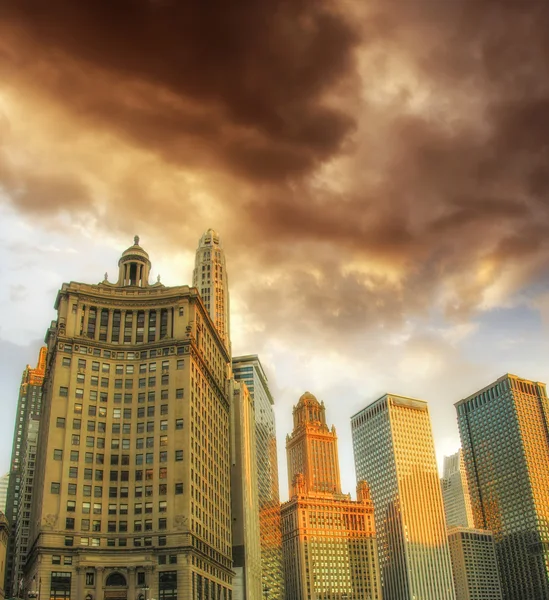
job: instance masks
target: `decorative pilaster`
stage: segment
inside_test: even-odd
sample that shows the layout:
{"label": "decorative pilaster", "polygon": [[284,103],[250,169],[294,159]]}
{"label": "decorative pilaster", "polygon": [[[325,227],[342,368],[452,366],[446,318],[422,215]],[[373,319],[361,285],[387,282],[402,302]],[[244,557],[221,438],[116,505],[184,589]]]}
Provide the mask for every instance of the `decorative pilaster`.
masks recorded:
{"label": "decorative pilaster", "polygon": [[96,579],[95,600],[103,600],[103,587],[104,567],[98,566],[96,569]]}

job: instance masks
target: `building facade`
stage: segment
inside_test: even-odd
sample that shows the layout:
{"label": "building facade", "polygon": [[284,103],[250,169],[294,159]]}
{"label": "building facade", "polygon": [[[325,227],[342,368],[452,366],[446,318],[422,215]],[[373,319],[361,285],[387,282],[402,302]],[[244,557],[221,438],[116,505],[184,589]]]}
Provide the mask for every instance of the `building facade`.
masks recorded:
{"label": "building facade", "polygon": [[456,403],[459,426],[476,527],[493,531],[504,600],[537,600],[549,597],[549,406],[545,384],[531,381],[507,374],[478,392]]}
{"label": "building facade", "polygon": [[462,451],[460,450],[453,455],[444,457],[443,474],[441,481],[442,490],[447,527],[459,527],[474,528],[474,522],[471,502]]}
{"label": "building facade", "polygon": [[8,483],[5,514],[10,524],[10,537],[5,574],[5,586],[7,597],[14,595],[18,592],[23,574],[22,570],[13,568],[16,555],[26,551],[26,549],[16,547],[15,535],[18,529],[17,521],[21,500],[21,471],[27,445],[28,428],[30,423],[40,418],[42,401],[42,387],[45,373],[47,348],[43,347],[40,351],[36,367],[27,366],[23,373],[20,387],[16,412],[9,477]]}
{"label": "building facade", "polygon": [[233,382],[231,435],[232,439],[231,489],[233,552],[233,568],[235,575],[233,582],[233,600],[251,600],[262,598],[260,530],[255,430],[255,411],[254,404],[245,383]]}
{"label": "building facade", "polygon": [[46,336],[48,351],[35,476],[29,550],[25,576],[25,590],[37,586],[43,598],[71,600],[119,600],[154,597],[158,600],[232,599],[230,480],[230,403],[227,386],[230,357],[196,290],[186,286],[166,287],[160,283],[148,284],[151,264],[136,235],[135,243],[121,255],[118,282],[103,281],[96,285],[72,282],[63,284],[56,301],[57,316]]}
{"label": "building facade", "polygon": [[308,391],[300,399],[293,412],[295,429],[287,439],[288,474],[290,485],[290,500],[281,507],[286,598],[296,600],[381,600],[381,587],[372,502],[367,482],[360,482],[357,491],[357,501],[352,501],[350,495],[341,493],[336,431],[333,426],[330,430],[326,424],[325,407]]}
{"label": "building facade", "polygon": [[456,600],[502,600],[502,595],[496,556],[493,536],[491,532],[461,527],[451,528],[448,535],[456,595]]}
{"label": "building facade", "polygon": [[273,409],[274,401],[269,389],[267,377],[257,355],[235,357],[232,361],[233,374],[236,381],[244,382],[254,403],[255,427],[255,451],[257,466],[257,476],[261,554],[262,591],[268,600],[285,600],[284,587],[284,573],[283,569],[278,466],[275,418]]}
{"label": "building facade", "polygon": [[386,394],[352,417],[351,421],[354,453],[357,478],[368,480],[375,509],[375,520],[383,582],[383,596],[392,600],[454,600],[455,597],[442,498],[427,402],[399,396]]}
{"label": "building facade", "polygon": [[230,352],[230,312],[228,278],[224,250],[218,233],[212,229],[208,229],[201,237],[196,253],[193,275],[193,286],[198,289],[212,320]]}

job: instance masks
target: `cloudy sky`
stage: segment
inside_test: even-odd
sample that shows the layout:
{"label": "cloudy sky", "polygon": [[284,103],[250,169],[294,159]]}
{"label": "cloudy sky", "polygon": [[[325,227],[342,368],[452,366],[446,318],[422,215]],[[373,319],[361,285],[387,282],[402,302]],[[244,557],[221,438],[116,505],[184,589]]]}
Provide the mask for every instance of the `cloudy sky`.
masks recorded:
{"label": "cloudy sky", "polygon": [[34,361],[53,312],[56,291],[64,281],[99,282],[106,270],[114,276],[119,255],[137,232],[164,284],[190,284],[194,251],[202,231],[213,226],[223,238],[231,281],[233,352],[259,354],[268,371],[276,402],[282,497],[287,497],[284,441],[291,428],[291,407],[306,389],[326,402],[328,418],[338,428],[344,490],[355,489],[349,417],[386,391],[429,400],[439,458],[460,446],[453,403],[508,371],[543,382],[549,380],[549,243],[547,238],[549,175],[549,3],[531,0],[239,0],[233,1],[115,0],[4,0],[0,9],[0,392],[3,414],[0,426],[0,470],[7,471],[20,371]]}

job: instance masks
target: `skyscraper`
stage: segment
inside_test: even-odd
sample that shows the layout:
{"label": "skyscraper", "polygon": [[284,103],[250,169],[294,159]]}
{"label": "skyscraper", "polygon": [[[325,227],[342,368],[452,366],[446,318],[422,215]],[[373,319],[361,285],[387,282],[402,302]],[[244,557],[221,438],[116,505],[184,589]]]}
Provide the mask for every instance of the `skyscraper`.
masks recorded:
{"label": "skyscraper", "polygon": [[233,382],[231,435],[233,450],[231,454],[231,492],[233,551],[233,568],[235,575],[233,582],[233,600],[252,600],[259,599],[262,593],[260,532],[255,431],[255,407],[245,383]]}
{"label": "skyscraper", "polygon": [[502,595],[493,536],[491,532],[460,527],[449,530],[449,544],[456,594],[456,600],[502,600]]}
{"label": "skyscraper", "polygon": [[212,320],[229,351],[231,347],[230,340],[230,313],[228,280],[224,250],[218,233],[212,229],[208,229],[201,237],[196,253],[193,275],[193,286],[198,289]]}
{"label": "skyscraper", "polygon": [[336,431],[333,426],[330,431],[326,423],[324,405],[308,392],[303,394],[293,412],[294,430],[287,440],[288,473],[291,499],[281,507],[286,586],[286,598],[294,600],[381,600],[381,590],[372,501],[367,483],[359,482],[357,489],[357,501],[352,501],[350,495],[341,493]]}
{"label": "skyscraper", "polygon": [[17,521],[21,499],[22,484],[21,479],[21,470],[27,446],[28,426],[36,419],[40,419],[42,402],[42,386],[45,373],[47,349],[43,346],[40,350],[36,368],[27,365],[23,372],[16,411],[14,432],[5,512],[10,525],[10,533],[5,574],[5,586],[7,597],[16,594],[23,573],[21,569],[14,570],[14,561],[17,554],[26,552],[26,548],[16,548],[16,542],[15,538],[18,527]]}
{"label": "skyscraper", "polygon": [[188,286],[166,287],[160,283],[148,284],[151,264],[136,235],[135,243],[120,257],[118,280],[112,283],[106,279],[97,285],[71,282],[63,284],[56,299],[57,318],[47,332],[47,364],[34,486],[29,555],[25,572],[25,590],[40,586],[42,598],[73,600],[114,598],[133,600],[139,597],[166,600],[231,599],[232,583],[229,420],[230,408],[227,379],[230,356],[197,292]]}
{"label": "skyscraper", "polygon": [[454,455],[444,457],[443,475],[441,482],[447,527],[461,527],[474,528],[474,523],[471,502],[463,458],[463,454],[460,448]]}
{"label": "skyscraper", "polygon": [[426,402],[399,396],[386,394],[353,416],[351,420],[354,452],[357,477],[368,481],[373,499],[385,598],[393,600],[451,600],[455,598],[442,499],[428,407]]}
{"label": "skyscraper", "polygon": [[502,585],[504,600],[537,600],[549,598],[549,406],[545,384],[527,380],[507,374],[476,393],[456,403],[459,426],[476,527],[493,531]]}
{"label": "skyscraper", "polygon": [[273,409],[274,400],[269,389],[267,378],[257,354],[233,358],[232,365],[235,380],[244,382],[255,405],[255,451],[257,466],[257,478],[261,551],[262,588],[268,600],[285,600],[280,513],[280,503],[275,420]]}

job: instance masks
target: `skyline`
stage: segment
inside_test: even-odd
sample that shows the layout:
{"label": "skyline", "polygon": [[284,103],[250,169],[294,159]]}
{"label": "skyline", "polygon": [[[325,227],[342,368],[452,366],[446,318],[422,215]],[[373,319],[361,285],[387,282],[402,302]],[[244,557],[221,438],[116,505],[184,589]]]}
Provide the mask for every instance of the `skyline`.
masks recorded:
{"label": "skyline", "polygon": [[[286,434],[292,429],[284,429],[285,421],[291,422],[291,408],[297,402],[292,394],[292,388],[283,389],[277,380],[276,373],[273,369],[274,364],[267,354],[264,358],[260,353],[260,358],[265,365],[270,385],[274,391],[275,403],[274,407],[277,420],[277,431],[279,474],[279,478],[281,490],[281,500],[284,501],[288,496],[286,469],[286,462],[283,454]],[[345,433],[350,433],[350,420],[351,416],[376,400],[378,396],[372,395],[360,397],[358,393],[349,406],[349,412],[340,412],[334,414],[333,422],[336,426],[339,441],[342,469],[342,488],[345,493],[351,492],[354,498],[354,491],[356,487],[354,468],[348,466],[352,463],[345,461],[346,457],[352,461],[352,445]],[[454,412],[454,420],[450,425],[456,430],[455,435],[447,439],[447,431],[452,431],[446,422],[447,430],[434,424],[433,430],[437,452],[437,459],[440,471],[442,463],[443,456],[452,453],[459,445],[459,437],[457,433],[457,422],[452,404],[466,397],[471,393],[490,384],[496,377],[490,380],[479,371],[479,383],[475,389],[466,389],[467,393],[463,394],[459,398],[447,396],[449,406],[442,405],[432,398],[427,398],[412,394],[402,393],[408,397],[417,397],[428,402],[432,416],[441,412]],[[7,419],[0,426],[0,431],[8,437],[1,436],[7,448],[7,442],[11,443],[11,439],[14,421]],[[338,402],[337,392],[330,392],[329,386],[326,395],[316,394],[320,400],[324,400],[328,408]],[[240,346],[242,338],[242,332],[237,331],[233,324],[232,336],[233,340],[237,340],[237,348],[255,353],[255,348],[244,348]],[[317,375],[310,378],[301,376],[301,380],[305,390],[315,389],[315,383],[314,378],[323,379]],[[155,279],[159,271],[156,265],[160,262],[155,260],[154,253],[149,250],[152,262],[151,281]],[[20,379],[20,373],[12,373],[12,377],[8,379],[8,383],[15,385],[18,391]],[[17,360],[18,354],[8,356],[3,355],[2,367],[6,373],[6,358],[10,358],[12,361]],[[167,281],[167,278],[162,278],[163,282],[169,285],[184,285],[189,282]],[[188,262],[192,264],[194,260],[194,252],[192,246],[187,253]],[[22,353],[33,352],[34,346],[30,345],[25,349],[20,347],[21,356],[28,356]],[[9,463],[9,450],[3,455],[7,470]],[[69,253],[78,258],[80,252],[76,250]],[[230,278],[230,253],[227,260],[229,276]],[[51,312],[53,317],[53,301],[56,294],[52,294]],[[43,305],[47,303],[48,298],[41,295]],[[7,390],[6,384],[5,374],[1,385]],[[35,345],[38,351],[41,344],[37,338]],[[283,375],[287,377],[293,373],[283,371]],[[66,281],[83,279],[68,277]],[[17,400],[15,396],[15,402],[11,408],[14,412]],[[144,248],[149,249],[149,245],[143,242]],[[33,365],[32,354],[30,358],[31,368]],[[94,279],[82,283],[94,283]],[[527,377],[522,373],[515,373],[522,377]],[[120,247],[127,245],[122,240]],[[4,350],[6,346],[2,339],[2,346]],[[36,304],[36,299],[29,301]],[[276,351],[270,356],[277,356]],[[49,319],[45,319],[45,323],[49,323]],[[103,277],[97,277],[98,282]],[[278,394],[282,393],[280,401]],[[357,407],[351,413],[352,407]],[[119,252],[114,249],[113,254]],[[114,269],[110,269],[114,275]],[[418,386],[418,380],[414,384]],[[284,359],[281,364],[284,366]],[[380,397],[385,392],[381,392]]]}
{"label": "skyline", "polygon": [[322,0],[234,2],[228,7],[217,3],[160,1],[53,0],[45,7],[36,0],[6,0],[0,25],[0,286],[0,397],[6,414],[0,425],[0,471],[7,472],[19,383],[26,364],[35,365],[58,288],[66,281],[99,282],[106,271],[114,278],[118,257],[137,232],[153,260],[153,281],[159,273],[167,285],[190,284],[197,240],[211,226],[223,239],[231,288],[232,354],[258,354],[267,372],[275,403],[282,501],[288,497],[284,441],[291,428],[291,408],[306,390],[325,402],[338,431],[343,491],[355,493],[349,417],[385,393],[416,397],[429,402],[439,464],[460,445],[454,404],[509,372],[535,381],[549,382],[549,241],[546,232],[549,215],[547,166],[549,87],[547,81],[549,4],[535,1],[466,0],[434,3],[429,0],[346,2]]}

